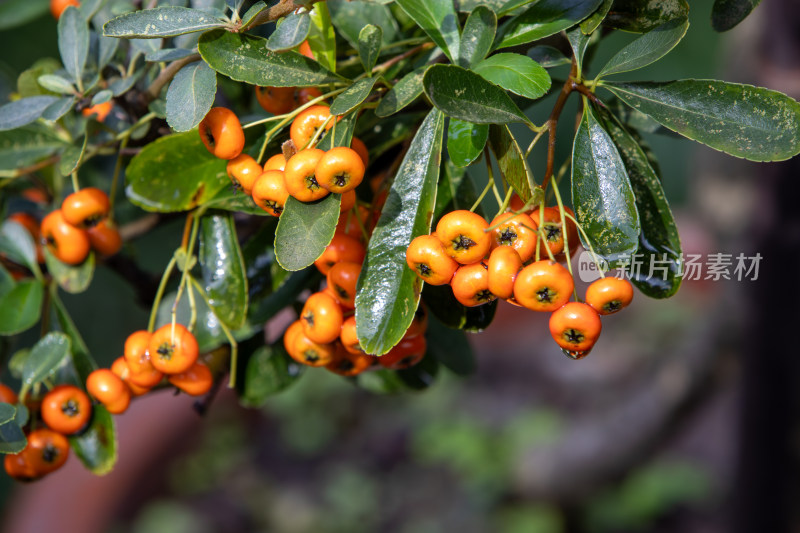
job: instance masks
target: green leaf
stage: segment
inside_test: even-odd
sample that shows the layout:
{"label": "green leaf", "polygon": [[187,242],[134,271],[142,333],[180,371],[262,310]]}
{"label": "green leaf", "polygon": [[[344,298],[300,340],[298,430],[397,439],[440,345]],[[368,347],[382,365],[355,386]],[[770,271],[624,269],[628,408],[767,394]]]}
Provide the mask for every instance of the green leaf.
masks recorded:
{"label": "green leaf", "polygon": [[146,210],[168,212],[189,210],[208,201],[224,188],[230,184],[226,174],[226,161],[218,159],[208,152],[196,131],[163,137],[149,144],[131,160],[126,172],[128,184],[126,192],[131,202]]}
{"label": "green leaf", "polygon": [[606,17],[614,1],[615,0],[603,0],[602,4],[597,9],[594,13],[582,21],[580,25],[580,29],[585,35],[589,35],[593,33]]}
{"label": "green leaf", "polygon": [[325,68],[333,72],[336,72],[336,38],[329,11],[327,6],[327,2],[318,2],[314,7],[310,15],[312,24],[307,40],[312,51],[317,61]]}
{"label": "green leaf", "polygon": [[34,164],[54,154],[65,146],[64,141],[55,135],[53,131],[41,125],[34,124],[9,131],[0,131],[0,170],[14,170]]}
{"label": "green leaf", "polygon": [[18,422],[18,418],[24,415],[28,411],[21,406],[15,410],[15,420],[0,424],[0,453],[5,454],[15,454],[20,452],[27,446],[27,439]]}
{"label": "green leaf", "polygon": [[[639,143],[607,110],[597,109],[597,116],[604,128],[610,135],[618,149],[629,177],[636,200],[636,206],[641,218],[641,230],[636,260],[644,267],[631,274],[630,279],[644,294],[654,298],[666,298],[675,294],[680,286],[682,278],[681,245],[677,228],[660,180]],[[648,275],[653,264],[653,275]]]}
{"label": "green leaf", "polygon": [[566,35],[573,53],[573,56],[576,61],[578,72],[583,72],[583,59],[591,39],[591,36],[583,33],[579,27],[576,27],[566,32]]}
{"label": "green leaf", "polygon": [[260,13],[268,8],[267,4],[262,0],[257,1],[244,13],[241,18],[242,22],[242,28],[248,28],[255,18]]}
{"label": "green leaf", "polygon": [[359,56],[364,67],[365,72],[370,73],[375,65],[379,56],[382,42],[382,28],[369,24],[362,28],[359,34],[358,43]]}
{"label": "green leaf", "polygon": [[44,247],[44,254],[45,260],[49,273],[62,289],[69,293],[76,294],[83,292],[88,288],[93,278],[95,265],[95,253],[90,253],[86,260],[78,265],[69,265],[64,263],[59,260],[50,252],[49,248]]}
{"label": "green leaf", "polygon": [[467,68],[472,67],[484,59],[491,49],[497,29],[497,17],[494,11],[485,6],[479,6],[468,15],[460,40],[458,65]]}
{"label": "green leaf", "polygon": [[544,45],[541,45],[530,48],[526,54],[543,67],[546,68],[551,68],[563,65],[568,65],[572,62],[559,50],[551,46]]}
{"label": "green leaf", "polygon": [[331,105],[330,109],[331,115],[343,115],[350,112],[361,104],[370,94],[378,78],[367,77],[356,82],[345,91],[337,96]]}
{"label": "green leaf", "polygon": [[58,46],[64,68],[80,86],[89,50],[89,30],[86,21],[80,11],[72,5],[62,12],[58,22]]}
{"label": "green leaf", "polygon": [[355,116],[351,115],[337,121],[335,127],[328,130],[317,145],[318,149],[326,151],[334,147],[350,146],[352,139],[356,123]]}
{"label": "green leaf", "polygon": [[531,198],[532,194],[528,179],[529,168],[525,157],[516,140],[507,125],[492,125],[489,131],[489,145],[497,160],[501,174],[505,180],[515,191],[525,203]]}
{"label": "green leaf", "polygon": [[664,56],[676,46],[687,32],[689,25],[688,19],[674,19],[650,31],[629,44],[622,49],[609,60],[597,75],[597,79],[608,75],[631,71],[649,65]]}
{"label": "green leaf", "polygon": [[233,187],[222,188],[213,198],[208,200],[204,205],[210,208],[218,209],[260,216],[271,216],[255,204],[251,196]]}
{"label": "green leaf", "polygon": [[515,94],[532,99],[540,98],[549,91],[551,84],[550,76],[545,69],[528,56],[509,53],[499,53],[485,59],[476,65],[473,70],[489,81]]}
{"label": "green leaf", "polygon": [[180,132],[192,130],[201,122],[213,105],[217,90],[216,73],[204,61],[197,61],[183,67],[175,76],[169,86],[166,96],[166,103],[167,121],[173,129]]}
{"label": "green leaf", "polygon": [[98,49],[97,51],[98,55],[97,64],[98,70],[102,70],[113,58],[118,48],[120,41],[115,38],[98,35]]}
{"label": "green leaf", "polygon": [[[169,62],[185,58],[195,53],[193,50],[182,48],[164,48],[146,54],[144,59],[148,62]],[[120,42],[116,39],[111,39],[115,42]]]}
{"label": "green leaf", "polygon": [[451,117],[479,124],[502,124],[512,122],[522,122],[530,125],[530,121],[503,89],[486,80],[478,74],[454,65],[434,65],[427,69],[423,79],[423,87],[426,94],[435,106]]}
{"label": "green leaf", "polygon": [[572,161],[572,199],[577,219],[591,243],[585,243],[582,234],[581,239],[586,249],[591,244],[598,255],[611,263],[615,263],[625,257],[629,257],[637,250],[640,222],[631,185],[619,153],[611,138],[598,122],[591,107],[586,106],[574,143]]}
{"label": "green leaf", "polygon": [[0,252],[9,259],[21,265],[25,266],[33,272],[39,272],[37,261],[36,247],[33,238],[26,228],[17,222],[12,220],[6,220],[0,226]]}
{"label": "green leaf", "polygon": [[53,94],[41,87],[38,82],[38,78],[45,74],[54,74],[63,68],[60,61],[53,58],[41,58],[34,62],[32,66],[21,73],[17,79],[17,91],[22,99],[32,96],[51,95]]}
{"label": "green leaf", "polygon": [[263,346],[256,350],[248,360],[245,371],[243,389],[240,394],[239,401],[243,406],[253,408],[262,407],[266,404],[270,397],[284,390],[296,382],[303,372],[303,366],[289,357],[280,344]]}
{"label": "green leaf", "polygon": [[77,169],[80,165],[86,149],[88,140],[88,135],[84,135],[80,145],[73,144],[66,147],[58,163],[58,167],[59,173],[63,176],[68,176]]}
{"label": "green leaf", "polygon": [[728,31],[737,25],[743,20],[760,4],[761,0],[715,0],[712,9],[711,18],[712,26],[716,32],[721,32]]}
{"label": "green leaf", "polygon": [[44,292],[42,284],[36,280],[22,280],[15,285],[11,291],[0,297],[0,335],[11,335],[23,332],[37,323],[40,317]]}
{"label": "green leaf", "polygon": [[287,270],[294,271],[303,269],[314,263],[322,254],[327,246],[332,240],[338,220],[341,196],[337,194],[329,194],[324,198],[315,202],[306,203],[298,201],[292,197],[288,198],[283,212],[280,217],[275,239],[275,246],[278,263]]}
{"label": "green leaf", "polygon": [[235,80],[261,86],[286,87],[290,86],[303,87],[315,86],[344,81],[341,77],[328,70],[315,61],[293,51],[278,53],[270,51],[266,48],[264,39],[243,34],[237,34],[219,30],[204,33],[199,40],[198,49],[205,62],[216,71]]}
{"label": "green leaf", "polygon": [[456,166],[463,167],[467,166],[480,156],[486,143],[489,132],[489,126],[485,124],[475,124],[455,119],[450,119],[448,127],[447,146],[448,154],[450,158]]}
{"label": "green leaf", "polygon": [[113,91],[107,90],[102,90],[98,92],[93,96],[91,101],[91,105],[96,105],[108,102],[113,98]]}
{"label": "green leaf", "polygon": [[712,80],[680,80],[671,82],[609,83],[604,85],[627,104],[651,117],[668,128],[687,137],[734,156],[754,161],[776,161],[788,159],[800,152],[800,103],[777,91],[745,85]]}
{"label": "green leaf", "polygon": [[456,300],[449,285],[439,286],[426,285],[423,290],[423,300],[429,312],[449,328],[457,329],[475,333],[483,331],[490,325],[494,318],[498,304],[497,300],[474,307],[465,307]]}
{"label": "green leaf", "polygon": [[499,49],[523,44],[549,36],[571,27],[590,15],[600,6],[602,0],[540,0],[520,14],[507,21],[501,26],[495,48]]}
{"label": "green leaf", "polygon": [[498,14],[505,15],[516,9],[520,8],[537,0],[504,0],[502,7],[497,10]]}
{"label": "green leaf", "polygon": [[155,38],[172,37],[189,33],[209,30],[225,26],[227,22],[224,18],[213,15],[203,10],[172,6],[165,6],[152,9],[135,11],[118,16],[105,23],[103,30],[105,36],[130,39],[135,38],[151,39]]}
{"label": "green leaf", "polygon": [[[426,112],[407,113],[397,114],[381,121],[370,128],[359,134],[359,138],[369,147],[370,156],[374,159],[376,159],[393,147],[403,143],[414,134],[418,126],[425,117]],[[359,126],[361,123],[366,113],[359,117]]]}
{"label": "green leaf", "polygon": [[356,310],[357,332],[361,345],[367,353],[382,355],[399,342],[412,322],[420,295],[421,281],[405,263],[405,250],[414,237],[429,233],[435,200],[441,156],[444,116],[439,112],[432,109],[414,137],[393,182],[385,205],[370,242],[357,287]]}
{"label": "green leaf", "polygon": [[298,46],[305,40],[309,33],[311,25],[311,21],[308,13],[294,13],[284,17],[273,33],[270,36],[267,42],[267,48],[272,51],[277,52],[289,50]]}
{"label": "green leaf", "polygon": [[603,25],[626,31],[640,33],[645,33],[676,18],[688,18],[689,6],[686,0],[660,0],[656,2],[643,2],[639,0],[614,0],[613,4],[606,17],[603,21]]}
{"label": "green leaf", "polygon": [[467,13],[471,12],[479,6],[484,5],[491,8],[496,13],[500,13],[505,4],[516,0],[459,0],[456,4],[458,11],[463,13]]}
{"label": "green leaf", "polygon": [[117,459],[117,445],[114,419],[102,404],[94,404],[91,423],[87,429],[80,434],[69,437],[70,446],[86,468],[96,475],[105,475],[113,469]]}
{"label": "green leaf", "polygon": [[423,93],[423,76],[428,66],[423,66],[407,74],[395,84],[393,88],[384,95],[374,113],[380,117],[387,117],[401,110],[411,103]]}
{"label": "green leaf", "polygon": [[51,299],[61,330],[68,335],[71,341],[71,353],[73,365],[82,383],[85,383],[90,373],[97,368],[97,364],[91,356],[87,347],[81,335],[66,309],[58,296],[57,291],[53,290]]}
{"label": "green leaf", "polygon": [[72,83],[68,80],[60,76],[53,74],[44,74],[37,79],[38,84],[45,89],[49,91],[61,94],[74,94],[76,91]]}
{"label": "green leaf", "polygon": [[435,383],[435,379],[438,373],[439,367],[439,361],[429,353],[426,353],[422,360],[417,364],[412,367],[395,371],[397,376],[407,389],[414,391],[420,391],[428,388]]}
{"label": "green leaf", "polygon": [[59,367],[70,352],[71,340],[64,333],[58,332],[49,332],[36,343],[24,363],[22,381],[25,386],[30,386],[45,379]]}
{"label": "green leaf", "polygon": [[0,425],[3,425],[11,421],[13,421],[16,415],[16,410],[15,406],[4,402],[0,402]]}
{"label": "green leaf", "polygon": [[459,56],[460,34],[458,18],[451,0],[396,0],[396,4],[410,17],[417,23],[433,41],[442,50],[452,63],[456,63]]}
{"label": "green leaf", "polygon": [[48,0],[7,0],[0,3],[0,30],[6,30],[23,25],[36,19],[48,12],[49,6]]}
{"label": "green leaf", "polygon": [[55,121],[59,119],[69,111],[70,111],[77,100],[76,97],[67,96],[58,99],[44,110],[40,118],[51,121]]}
{"label": "green leaf", "polygon": [[200,219],[200,243],[198,257],[202,274],[202,286],[217,317],[231,329],[237,329],[244,324],[248,305],[248,294],[244,260],[240,249],[232,214],[207,214]]}
{"label": "green leaf", "polygon": [[338,31],[353,47],[357,48],[360,31],[368,23],[382,28],[384,46],[397,40],[399,33],[396,20],[391,11],[385,6],[367,2],[354,0],[327,0],[326,4],[330,10],[332,21]]}
{"label": "green leaf", "polygon": [[461,376],[468,376],[475,373],[476,363],[473,350],[464,332],[457,329],[448,328],[434,316],[428,315],[428,329],[426,335],[428,350],[428,354],[431,355],[443,365],[454,373]]}
{"label": "green leaf", "polygon": [[44,95],[25,98],[0,106],[0,131],[10,130],[24,126],[38,119],[50,105],[58,101],[57,97]]}

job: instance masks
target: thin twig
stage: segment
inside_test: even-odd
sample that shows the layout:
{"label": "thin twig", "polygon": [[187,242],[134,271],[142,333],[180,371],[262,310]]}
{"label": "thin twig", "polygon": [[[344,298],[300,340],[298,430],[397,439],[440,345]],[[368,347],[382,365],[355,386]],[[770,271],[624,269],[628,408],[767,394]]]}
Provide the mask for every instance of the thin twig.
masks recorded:
{"label": "thin twig", "polygon": [[292,0],[280,0],[279,3],[261,12],[254,18],[252,22],[238,31],[245,31],[256,26],[271,22],[288,15],[297,9],[304,7],[310,8],[311,5],[322,0],[307,0],[302,3],[296,3]]}
{"label": "thin twig", "polygon": [[164,68],[154,81],[150,85],[144,93],[148,101],[156,100],[164,86],[169,83],[181,68],[190,63],[200,60],[201,58],[200,54],[196,53],[179,60],[174,61]]}

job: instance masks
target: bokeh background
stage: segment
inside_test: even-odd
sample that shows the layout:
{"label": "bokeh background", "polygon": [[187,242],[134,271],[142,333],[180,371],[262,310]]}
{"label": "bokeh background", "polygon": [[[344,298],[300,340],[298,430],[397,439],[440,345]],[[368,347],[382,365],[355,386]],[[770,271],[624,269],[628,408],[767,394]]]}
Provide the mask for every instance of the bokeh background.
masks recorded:
{"label": "bokeh background", "polygon": [[[687,281],[673,299],[657,302],[638,294],[629,310],[605,320],[603,338],[588,358],[575,362],[561,355],[548,336],[546,317],[501,304],[489,330],[471,337],[477,356],[477,373],[459,378],[442,369],[430,389],[417,394],[379,395],[355,387],[331,373],[310,371],[294,386],[273,398],[263,410],[242,409],[231,392],[221,391],[203,419],[192,410],[192,400],[163,391],[137,401],[118,419],[120,460],[116,470],[101,479],[86,473],[74,457],[60,472],[32,485],[17,485],[0,476],[0,531],[11,533],[58,531],[87,533],[338,532],[469,533],[675,532],[688,533],[800,531],[798,459],[798,282],[800,222],[797,210],[799,161],[760,165],[738,160],[676,136],[646,136],[660,162],[667,195],[675,211],[685,253],[763,255],[758,281]],[[732,32],[720,35],[710,29],[711,0],[691,2],[691,27],[684,41],[661,62],[633,74],[630,79],[716,78],[770,87],[800,98],[800,14],[789,0],[768,0]],[[134,290],[112,270],[101,266],[87,294],[63,297],[94,356],[107,365],[121,353],[124,336],[146,322],[147,310],[137,304]],[[0,33],[0,102],[14,89],[17,75],[40,57],[58,57],[55,24],[49,15],[26,26]],[[177,219],[130,243],[125,250],[153,272],[161,271],[179,238],[182,222]],[[593,64],[598,65],[633,37],[618,33],[604,41]],[[572,132],[567,118],[561,123],[558,162],[568,155]]]}

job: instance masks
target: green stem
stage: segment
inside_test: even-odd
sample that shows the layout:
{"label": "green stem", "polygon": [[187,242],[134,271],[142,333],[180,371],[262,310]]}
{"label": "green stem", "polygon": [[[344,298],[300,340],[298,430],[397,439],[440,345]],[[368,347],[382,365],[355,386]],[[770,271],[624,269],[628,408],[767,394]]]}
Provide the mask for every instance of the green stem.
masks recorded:
{"label": "green stem", "polygon": [[176,257],[173,255],[164,272],[160,281],[153,304],[148,324],[148,331],[152,333],[154,329],[157,315],[158,308],[162,299],[163,298],[167,283],[176,263]]}
{"label": "green stem", "polygon": [[117,158],[112,178],[110,190],[110,197],[109,218],[113,220],[113,214],[115,205],[115,201],[118,184],[118,181],[121,170],[122,162],[122,156],[121,152],[127,145],[129,138],[127,137],[122,140],[120,147],[120,153]]}

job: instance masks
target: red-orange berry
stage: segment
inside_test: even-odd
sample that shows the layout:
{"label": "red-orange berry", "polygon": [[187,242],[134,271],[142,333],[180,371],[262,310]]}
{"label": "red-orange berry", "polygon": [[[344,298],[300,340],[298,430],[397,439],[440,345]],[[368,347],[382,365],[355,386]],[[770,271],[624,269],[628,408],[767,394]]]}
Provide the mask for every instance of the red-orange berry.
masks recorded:
{"label": "red-orange berry", "polygon": [[541,260],[528,265],[519,272],[514,284],[514,297],[517,303],[529,309],[536,311],[554,311],[567,303],[574,289],[574,281],[567,269],[557,263],[547,260]]}
{"label": "red-orange berry", "polygon": [[233,159],[241,153],[245,142],[244,133],[238,118],[231,110],[223,107],[213,107],[199,124],[199,134],[208,151],[218,158],[228,160]]}
{"label": "red-orange berry", "polygon": [[489,226],[485,219],[475,213],[464,210],[457,210],[446,214],[439,221],[436,227],[436,233],[443,245],[446,253],[461,264],[471,264],[479,261],[487,255],[491,248],[491,235],[485,231]]}
{"label": "red-orange berry", "polygon": [[64,200],[61,206],[61,210],[64,220],[69,224],[82,229],[86,229],[94,226],[106,218],[110,208],[110,201],[107,194],[103,191],[94,187],[86,187],[70,194]]}
{"label": "red-orange berry", "polygon": [[343,194],[356,188],[362,181],[365,171],[365,167],[362,159],[356,151],[347,147],[335,147],[326,152],[319,160],[315,172],[319,185],[331,192]]}
{"label": "red-orange berry", "polygon": [[240,189],[246,194],[250,195],[255,181],[263,172],[262,167],[249,155],[243,153],[228,161],[226,168],[227,173],[235,188]]}
{"label": "red-orange berry", "polygon": [[467,265],[462,265],[455,273],[451,282],[453,293],[456,299],[463,305],[468,307],[472,307],[493,301],[497,298],[489,289],[489,277],[487,264],[480,262]]}
{"label": "red-orange berry", "polygon": [[607,315],[615,313],[626,307],[631,303],[634,293],[632,284],[628,280],[611,277],[607,277],[596,280],[587,287],[585,302],[601,315]]}
{"label": "red-orange berry", "polygon": [[432,285],[442,285],[450,283],[451,279],[460,265],[446,253],[443,245],[437,236],[429,235],[421,235],[412,240],[406,252],[406,261],[409,267],[424,281]]}
{"label": "red-orange berry", "polygon": [[579,352],[591,349],[600,335],[602,327],[599,315],[591,306],[580,302],[570,302],[553,312],[550,318],[549,327],[552,336],[558,345],[566,350]]}
{"label": "red-orange berry", "polygon": [[44,422],[53,430],[66,435],[77,433],[87,425],[91,417],[91,402],[87,394],[77,387],[70,385],[57,385],[44,396],[40,409],[40,413]]}

